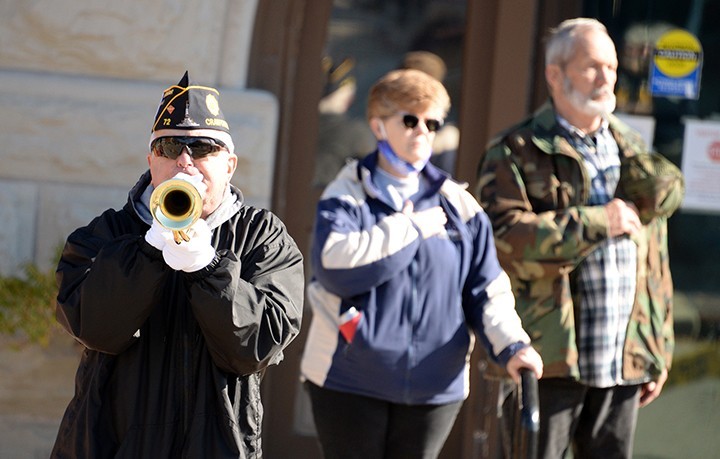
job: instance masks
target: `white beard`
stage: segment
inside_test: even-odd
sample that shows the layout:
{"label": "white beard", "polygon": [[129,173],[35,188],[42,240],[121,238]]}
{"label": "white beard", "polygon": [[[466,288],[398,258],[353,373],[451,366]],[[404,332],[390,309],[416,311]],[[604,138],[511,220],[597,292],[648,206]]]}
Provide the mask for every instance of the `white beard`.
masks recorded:
{"label": "white beard", "polygon": [[[603,116],[611,113],[615,110],[616,104],[616,97],[613,93],[604,89],[596,89],[589,96],[584,95],[575,89],[569,79],[565,77],[563,85],[563,90],[569,102],[575,109],[588,116]],[[594,98],[603,94],[606,98],[603,100],[594,100]]]}

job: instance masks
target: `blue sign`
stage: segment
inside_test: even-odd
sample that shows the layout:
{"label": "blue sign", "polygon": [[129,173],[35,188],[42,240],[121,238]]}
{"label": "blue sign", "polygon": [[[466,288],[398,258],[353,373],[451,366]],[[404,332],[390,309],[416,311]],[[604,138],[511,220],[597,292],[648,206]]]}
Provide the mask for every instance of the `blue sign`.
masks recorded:
{"label": "blue sign", "polygon": [[698,39],[688,31],[680,29],[674,29],[664,34],[657,40],[650,65],[649,86],[650,93],[655,97],[674,97],[690,99],[698,99],[699,93],[701,72],[703,56],[702,47]]}
{"label": "blue sign", "polygon": [[699,97],[700,75],[699,68],[684,77],[672,77],[664,74],[653,64],[651,64],[650,83],[650,92],[655,97],[676,97],[690,99],[696,99]]}

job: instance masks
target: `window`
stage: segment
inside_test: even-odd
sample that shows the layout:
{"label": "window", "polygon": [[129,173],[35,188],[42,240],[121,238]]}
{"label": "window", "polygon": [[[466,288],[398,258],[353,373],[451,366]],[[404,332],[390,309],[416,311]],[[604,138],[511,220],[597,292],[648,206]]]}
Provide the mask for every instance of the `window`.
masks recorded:
{"label": "window", "polygon": [[[684,136],[687,120],[695,119],[720,121],[720,30],[717,26],[717,19],[720,15],[720,2],[715,0],[681,2],[672,0],[584,1],[584,15],[597,18],[606,25],[617,46],[620,65],[616,90],[618,98],[618,112],[647,117],[655,123],[653,143],[655,149],[680,166],[684,155]],[[720,445],[716,432],[720,424],[717,412],[717,395],[720,388],[720,346],[718,342],[720,323],[720,218],[717,212],[682,209],[669,219],[670,262],[675,286],[675,317],[676,349],[673,369],[662,396],[640,412],[635,451],[637,457],[711,457]],[[653,97],[648,88],[649,68],[655,42],[663,33],[676,28],[684,29],[694,35],[701,43],[704,54],[699,99]]]}

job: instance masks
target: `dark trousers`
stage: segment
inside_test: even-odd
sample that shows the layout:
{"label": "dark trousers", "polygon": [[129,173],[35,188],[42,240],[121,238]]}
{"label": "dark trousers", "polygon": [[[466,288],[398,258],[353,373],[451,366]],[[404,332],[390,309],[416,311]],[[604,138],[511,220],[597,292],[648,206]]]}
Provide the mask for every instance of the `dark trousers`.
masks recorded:
{"label": "dark trousers", "polygon": [[329,390],[305,382],[312,405],[314,422],[325,459],[433,459],[438,456],[452,428],[458,413],[462,405],[462,401],[445,405],[405,405],[392,403],[372,398]]}
{"label": "dark trousers", "polygon": [[[538,442],[539,459],[562,459],[570,447],[574,458],[581,459],[630,459],[632,455],[633,443],[638,412],[640,386],[616,386],[608,388],[592,388],[570,379],[562,378],[543,378],[538,381],[539,396],[540,428]],[[508,413],[515,409],[511,404],[515,402],[512,397],[507,397],[502,413]],[[508,429],[507,424],[503,421],[503,428]]]}

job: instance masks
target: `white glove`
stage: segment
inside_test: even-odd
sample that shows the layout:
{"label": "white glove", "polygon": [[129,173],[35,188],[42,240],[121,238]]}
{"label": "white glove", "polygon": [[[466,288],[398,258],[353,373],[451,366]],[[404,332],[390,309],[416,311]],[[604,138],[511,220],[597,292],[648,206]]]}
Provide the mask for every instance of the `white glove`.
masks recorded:
{"label": "white glove", "polygon": [[179,179],[184,180],[192,184],[198,191],[203,198],[204,198],[207,187],[202,181],[204,177],[202,174],[192,175],[187,174],[182,172],[180,172],[173,177],[173,179]]}
{"label": "white glove", "polygon": [[198,271],[211,263],[215,256],[215,250],[211,243],[211,237],[212,233],[204,219],[200,219],[189,228],[185,230],[190,239],[188,242],[182,242],[178,244],[173,241],[166,243],[162,250],[164,259],[167,265],[173,269],[188,272]]}
{"label": "white glove", "polygon": [[145,235],[145,240],[151,245],[159,250],[163,250],[167,242],[173,240],[173,236],[171,231],[163,227],[157,220],[153,219],[153,222],[150,228]]}

